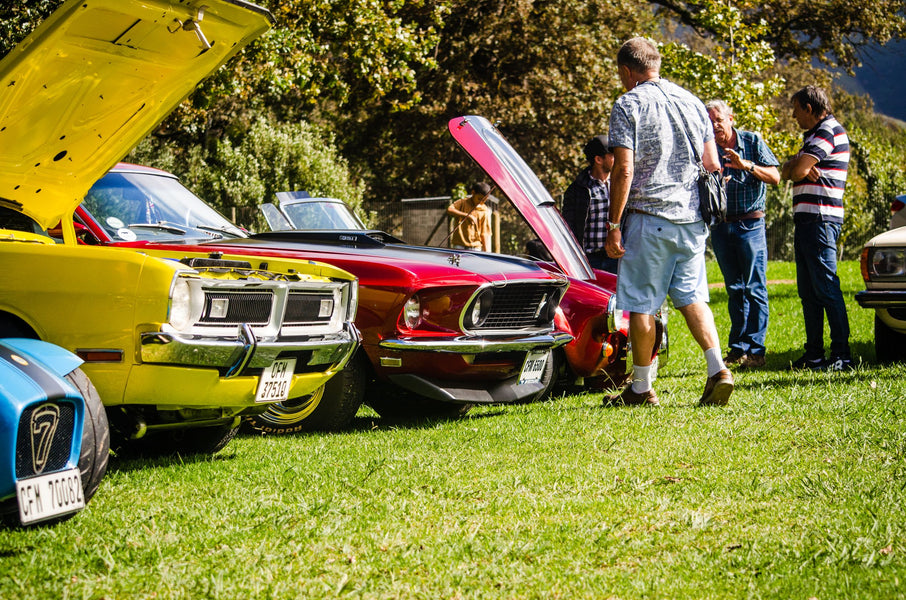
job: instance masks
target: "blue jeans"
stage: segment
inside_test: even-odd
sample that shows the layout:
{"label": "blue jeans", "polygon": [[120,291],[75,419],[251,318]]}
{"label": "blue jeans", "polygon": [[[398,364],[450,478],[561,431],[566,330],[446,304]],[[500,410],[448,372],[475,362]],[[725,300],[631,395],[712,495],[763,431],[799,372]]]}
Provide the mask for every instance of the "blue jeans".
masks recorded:
{"label": "blue jeans", "polygon": [[619,260],[608,256],[603,251],[586,255],[588,262],[593,268],[606,271],[615,274],[617,273],[618,269]]}
{"label": "blue jeans", "polygon": [[831,340],[830,353],[832,357],[850,357],[849,337],[850,331],[845,303],[837,274],[837,243],[841,230],[841,224],[816,220],[801,221],[797,219],[794,230],[794,246],[798,293],[802,303],[806,337],[805,353],[808,358],[824,358],[823,328],[825,312],[827,316]]}
{"label": "blue jeans", "polygon": [[764,218],[755,218],[723,223],[711,229],[712,246],[724,279],[728,296],[728,307],[731,323],[729,338],[729,349],[738,353],[763,356],[766,352],[765,343],[769,317],[766,271],[767,248]]}

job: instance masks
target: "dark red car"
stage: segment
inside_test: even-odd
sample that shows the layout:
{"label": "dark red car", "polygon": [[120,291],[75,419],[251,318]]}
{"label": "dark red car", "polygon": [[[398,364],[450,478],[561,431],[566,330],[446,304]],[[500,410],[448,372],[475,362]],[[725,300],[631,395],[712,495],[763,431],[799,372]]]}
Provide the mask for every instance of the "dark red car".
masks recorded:
{"label": "dark red car", "polygon": [[510,256],[409,246],[382,232],[355,230],[245,234],[184,187],[172,174],[144,167],[119,164],[93,186],[76,213],[76,225],[83,242],[154,247],[156,255],[170,251],[175,259],[186,249],[206,251],[216,258],[220,253],[243,254],[253,263],[255,255],[310,260],[337,266],[357,276],[359,283],[358,311],[355,322],[362,334],[362,347],[343,371],[312,396],[273,405],[265,414],[252,418],[253,425],[264,432],[284,433],[306,429],[338,429],[348,424],[363,399],[383,415],[455,413],[472,404],[531,400],[544,394],[553,381],[552,351],[572,340],[572,336],[554,327],[558,305],[568,286],[567,278],[542,268],[531,261]]}

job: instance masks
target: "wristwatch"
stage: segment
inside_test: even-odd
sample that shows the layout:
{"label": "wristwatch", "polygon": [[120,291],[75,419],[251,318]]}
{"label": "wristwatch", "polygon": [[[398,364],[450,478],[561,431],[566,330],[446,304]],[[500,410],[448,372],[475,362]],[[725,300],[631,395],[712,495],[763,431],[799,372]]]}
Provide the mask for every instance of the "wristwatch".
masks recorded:
{"label": "wristwatch", "polygon": [[620,224],[609,221],[606,221],[605,226],[606,231],[609,232],[620,228]]}
{"label": "wristwatch", "polygon": [[754,175],[756,164],[753,162],[755,161],[750,161],[750,164],[747,170],[749,173],[753,173]]}

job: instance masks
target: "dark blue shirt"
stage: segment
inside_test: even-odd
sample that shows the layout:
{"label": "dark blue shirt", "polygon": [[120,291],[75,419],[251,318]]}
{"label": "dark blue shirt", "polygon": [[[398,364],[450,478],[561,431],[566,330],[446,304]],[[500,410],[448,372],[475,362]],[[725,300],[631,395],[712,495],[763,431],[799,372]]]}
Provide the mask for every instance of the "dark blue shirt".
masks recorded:
{"label": "dark blue shirt", "polygon": [[[766,203],[766,184],[748,171],[731,168],[726,165],[726,160],[723,160],[722,174],[726,182],[728,205],[727,216],[737,216],[756,211],[764,211]],[[743,160],[752,162],[760,166],[779,166],[779,162],[758,133],[735,129],[737,144],[734,149]]]}

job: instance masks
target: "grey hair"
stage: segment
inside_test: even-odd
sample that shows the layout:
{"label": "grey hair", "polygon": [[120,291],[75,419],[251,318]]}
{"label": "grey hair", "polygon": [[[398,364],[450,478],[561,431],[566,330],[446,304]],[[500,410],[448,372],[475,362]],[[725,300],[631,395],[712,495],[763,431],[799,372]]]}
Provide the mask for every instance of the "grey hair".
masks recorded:
{"label": "grey hair", "polygon": [[634,37],[624,43],[619,50],[617,56],[617,62],[618,66],[627,66],[632,72],[639,73],[645,73],[650,71],[659,72],[661,61],[661,57],[655,44],[650,40],[643,37]]}
{"label": "grey hair", "polygon": [[712,99],[705,104],[706,110],[710,111],[714,110],[720,114],[726,116],[733,116],[733,111],[726,102],[720,99]]}

